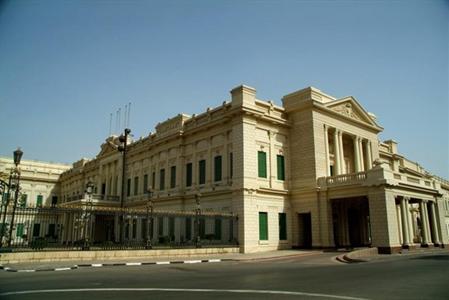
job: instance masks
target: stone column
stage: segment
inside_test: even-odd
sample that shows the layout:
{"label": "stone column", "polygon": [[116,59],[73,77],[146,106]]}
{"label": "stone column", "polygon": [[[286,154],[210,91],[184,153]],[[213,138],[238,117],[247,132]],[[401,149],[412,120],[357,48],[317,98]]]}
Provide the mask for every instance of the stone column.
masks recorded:
{"label": "stone column", "polygon": [[329,153],[329,149],[328,136],[328,129],[327,125],[324,124],[324,140],[325,152],[325,156],[326,176],[330,176],[331,175],[330,172]]}
{"label": "stone column", "polygon": [[427,246],[429,244],[428,229],[428,222],[426,216],[426,208],[425,210],[426,203],[423,201],[425,200],[421,200],[419,204],[420,208],[420,213],[422,228],[421,232],[422,238],[422,244],[423,246]]}
{"label": "stone column", "polygon": [[346,166],[344,158],[344,153],[343,136],[342,138],[343,132],[341,131],[338,132],[339,146],[339,150],[340,158],[339,156],[340,164],[340,169],[341,173],[339,174],[343,174],[347,173]]}
{"label": "stone column", "polygon": [[432,238],[430,224],[429,215],[428,206],[428,202],[427,199],[424,203],[424,207],[426,222],[426,228],[428,240],[428,243],[432,244]]}
{"label": "stone column", "polygon": [[339,130],[335,129],[334,134],[334,174],[335,172],[334,176],[336,175],[340,175],[341,173],[340,164],[340,149],[339,142],[340,144],[338,131]]}
{"label": "stone column", "polygon": [[356,136],[353,137],[354,153],[354,160],[355,172],[359,172],[361,171],[360,160],[360,155],[359,142],[359,138]]}
{"label": "stone column", "polygon": [[364,163],[363,147],[363,143],[361,138],[358,139],[359,146],[359,150],[360,168],[361,170],[359,171],[363,171],[365,170]]}
{"label": "stone column", "polygon": [[366,170],[368,170],[372,168],[372,160],[371,145],[371,141],[367,140],[365,144],[366,162]]}
{"label": "stone column", "polygon": [[440,245],[441,243],[439,236],[438,228],[437,223],[436,215],[435,210],[435,202],[431,201],[430,204],[431,223],[431,227],[433,234],[434,237],[433,242],[436,245]]}
{"label": "stone column", "polygon": [[408,214],[409,210],[408,205],[408,199],[404,197],[400,199],[401,203],[401,211],[402,227],[403,239],[402,237],[404,247],[408,247],[410,244],[410,238],[408,224]]}
{"label": "stone column", "polygon": [[403,239],[402,222],[403,224],[401,213],[402,215],[401,204],[401,203],[397,204],[396,205],[396,214],[398,222],[398,233],[399,241],[401,245],[404,244]]}

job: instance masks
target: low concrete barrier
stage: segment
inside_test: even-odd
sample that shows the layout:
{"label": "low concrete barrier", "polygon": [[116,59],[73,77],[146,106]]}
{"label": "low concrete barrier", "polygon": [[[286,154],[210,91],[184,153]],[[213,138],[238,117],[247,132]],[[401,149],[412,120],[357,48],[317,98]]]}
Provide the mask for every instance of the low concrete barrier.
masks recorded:
{"label": "low concrete barrier", "polygon": [[78,261],[107,260],[111,260],[134,259],[138,258],[147,259],[156,259],[160,257],[188,257],[202,255],[224,254],[231,253],[239,253],[239,247],[226,247],[224,248],[204,248],[182,249],[133,250],[119,250],[97,251],[53,251],[10,253],[2,253],[0,256],[0,264],[22,263],[31,262]]}

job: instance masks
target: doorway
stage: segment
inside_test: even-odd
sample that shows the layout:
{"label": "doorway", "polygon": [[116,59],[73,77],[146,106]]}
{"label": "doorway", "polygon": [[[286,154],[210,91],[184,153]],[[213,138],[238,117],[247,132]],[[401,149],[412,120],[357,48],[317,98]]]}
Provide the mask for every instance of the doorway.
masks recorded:
{"label": "doorway", "polygon": [[298,247],[308,249],[312,248],[312,233],[311,218],[311,214],[310,212],[308,213],[298,213],[298,230],[299,228]]}

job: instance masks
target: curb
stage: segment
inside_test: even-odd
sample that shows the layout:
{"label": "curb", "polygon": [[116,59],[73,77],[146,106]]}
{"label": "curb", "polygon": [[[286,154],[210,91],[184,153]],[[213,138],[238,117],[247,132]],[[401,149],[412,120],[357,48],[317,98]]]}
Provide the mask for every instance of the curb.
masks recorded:
{"label": "curb", "polygon": [[366,260],[358,259],[353,259],[349,257],[348,256],[347,254],[343,254],[335,257],[335,260],[341,263],[350,264],[354,263],[358,263],[367,262]]}
{"label": "curb", "polygon": [[5,267],[0,265],[0,270],[3,270],[7,272],[18,272],[27,273],[32,272],[55,271],[65,271],[78,269],[83,268],[113,267],[116,266],[135,266],[158,265],[181,264],[213,263],[231,261],[237,261],[234,259],[205,259],[201,260],[191,260],[169,261],[147,262],[136,262],[114,263],[108,263],[86,264],[80,264],[69,267],[50,268],[34,269],[16,269]]}

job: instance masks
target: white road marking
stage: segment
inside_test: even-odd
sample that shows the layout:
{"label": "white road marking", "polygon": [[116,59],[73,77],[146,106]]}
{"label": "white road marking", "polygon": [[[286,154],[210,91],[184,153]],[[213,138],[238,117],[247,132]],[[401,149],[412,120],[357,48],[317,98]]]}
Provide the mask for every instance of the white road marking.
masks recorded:
{"label": "white road marking", "polygon": [[209,259],[208,262],[221,262],[221,259]]}
{"label": "white road marking", "polygon": [[159,261],[161,262],[156,262],[157,265],[161,265],[170,264],[170,262],[168,261]]}
{"label": "white road marking", "polygon": [[18,272],[35,272],[35,270],[18,270]]}
{"label": "white road marking", "polygon": [[100,264],[93,264],[90,266],[95,267],[101,267],[104,265]]}
{"label": "white road marking", "polygon": [[35,290],[17,291],[0,293],[0,296],[20,295],[27,294],[63,293],[84,292],[104,292],[117,291],[130,292],[128,291],[137,292],[149,292],[153,291],[174,292],[193,292],[226,293],[262,294],[282,295],[303,296],[315,297],[350,300],[368,300],[367,298],[363,298],[344,296],[325,294],[302,292],[287,291],[265,290],[246,290],[224,289],[191,289],[169,288],[86,288],[84,289],[53,289]]}
{"label": "white road marking", "polygon": [[143,264],[139,262],[129,262],[131,263],[126,263],[126,266],[139,266]]}
{"label": "white road marking", "polygon": [[184,261],[184,263],[189,264],[200,263],[203,261],[199,260],[186,260],[188,261]]}
{"label": "white road marking", "polygon": [[61,268],[55,268],[55,271],[60,271],[71,270],[71,268],[67,267],[63,267]]}

